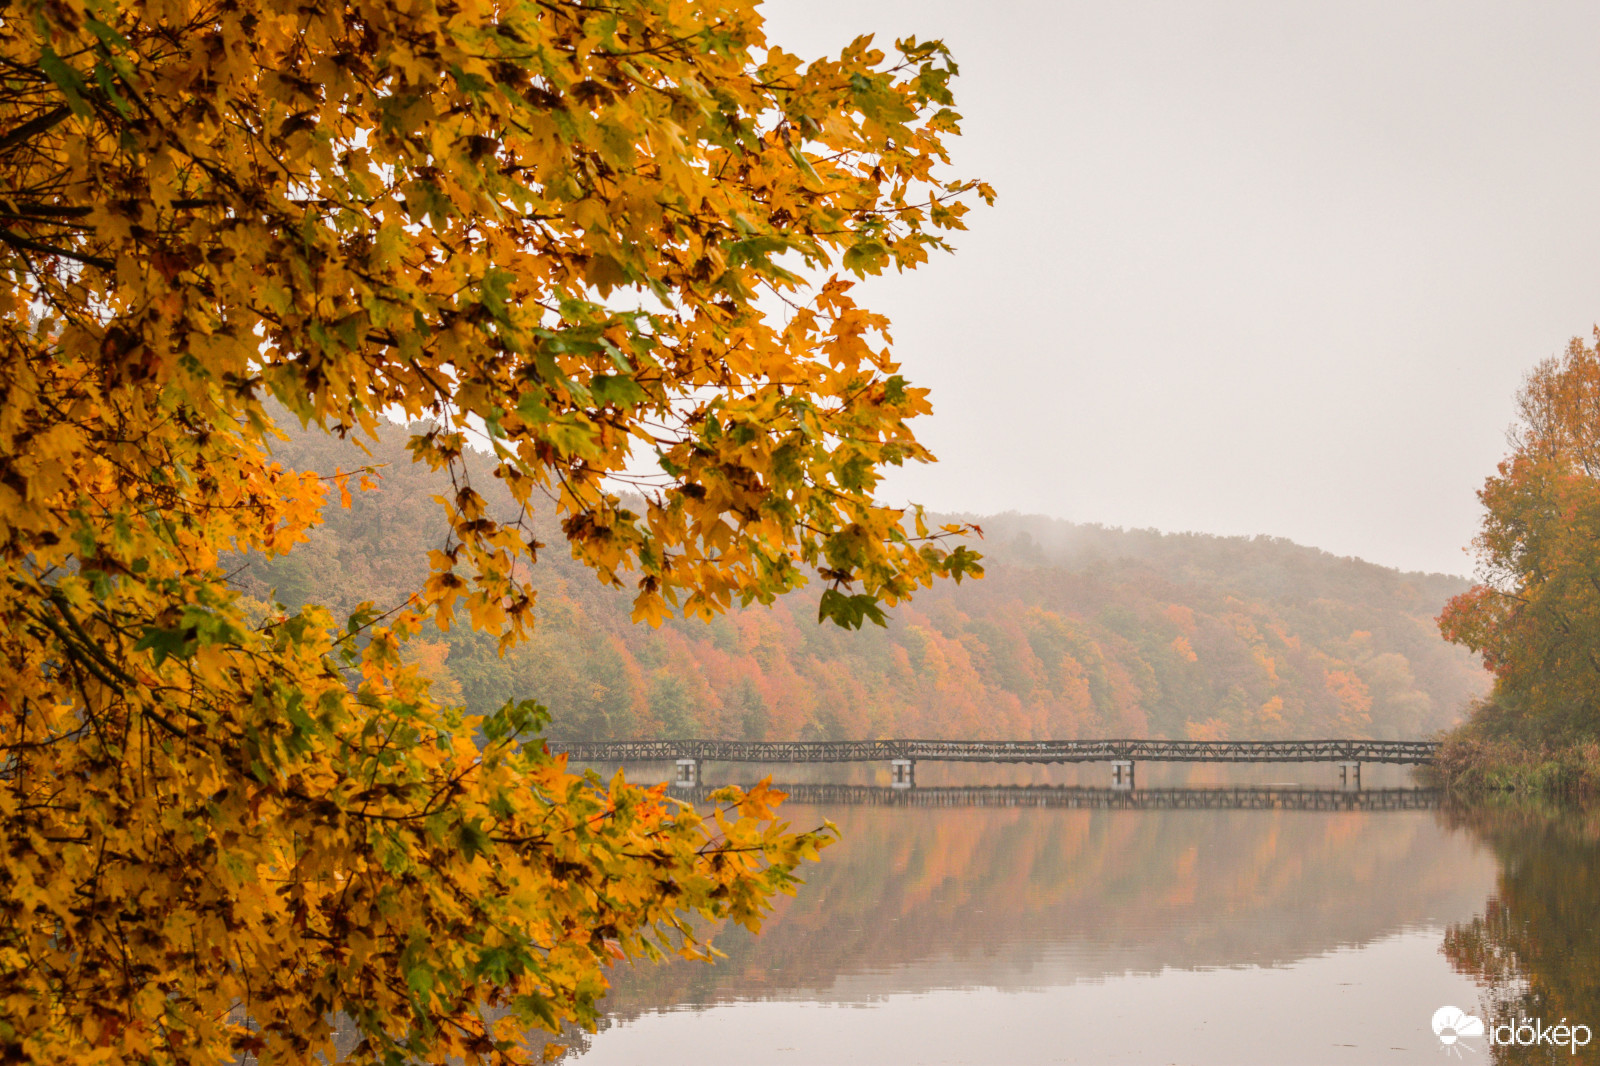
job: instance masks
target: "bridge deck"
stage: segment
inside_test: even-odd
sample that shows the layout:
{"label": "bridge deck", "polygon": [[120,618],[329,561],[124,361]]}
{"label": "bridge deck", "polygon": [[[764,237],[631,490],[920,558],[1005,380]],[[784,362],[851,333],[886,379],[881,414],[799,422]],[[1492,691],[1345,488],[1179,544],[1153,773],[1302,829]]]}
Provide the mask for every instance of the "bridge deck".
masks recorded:
{"label": "bridge deck", "polygon": [[1419,764],[1431,763],[1438,748],[1437,742],[1333,739],[1252,741],[1184,741],[1117,739],[1046,741],[972,741],[891,739],[863,741],[773,742],[698,740],[644,740],[589,742],[549,742],[550,751],[584,762],[656,762],[692,759],[701,762],[766,763],[828,763],[900,760],[952,762],[1067,763],[1122,760],[1137,761],[1253,763],[1340,762]]}

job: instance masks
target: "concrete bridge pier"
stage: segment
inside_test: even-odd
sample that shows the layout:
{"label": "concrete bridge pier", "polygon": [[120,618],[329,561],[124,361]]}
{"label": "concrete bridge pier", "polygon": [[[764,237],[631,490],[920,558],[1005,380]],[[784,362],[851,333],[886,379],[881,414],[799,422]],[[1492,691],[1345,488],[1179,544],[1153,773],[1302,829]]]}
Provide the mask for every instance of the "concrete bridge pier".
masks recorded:
{"label": "concrete bridge pier", "polygon": [[891,787],[895,788],[908,789],[915,786],[915,764],[913,760],[905,759],[892,759],[891,764]]}
{"label": "concrete bridge pier", "polygon": [[1119,790],[1132,790],[1135,786],[1135,780],[1134,763],[1130,760],[1113,760],[1111,764],[1112,772],[1112,788]]}
{"label": "concrete bridge pier", "polygon": [[1338,762],[1340,774],[1340,784],[1341,788],[1356,789],[1361,789],[1361,763],[1354,761]]}
{"label": "concrete bridge pier", "polygon": [[690,758],[681,758],[676,761],[676,776],[674,782],[675,787],[694,788],[700,784],[700,766],[697,760]]}

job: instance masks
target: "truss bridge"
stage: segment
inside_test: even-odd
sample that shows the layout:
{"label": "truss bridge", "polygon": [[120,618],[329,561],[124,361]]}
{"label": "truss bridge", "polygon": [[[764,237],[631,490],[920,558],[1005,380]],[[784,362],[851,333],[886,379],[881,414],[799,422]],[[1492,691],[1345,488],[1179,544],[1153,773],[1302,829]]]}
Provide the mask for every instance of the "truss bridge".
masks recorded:
{"label": "truss bridge", "polygon": [[674,784],[688,789],[700,785],[703,763],[815,763],[888,762],[895,788],[913,787],[916,762],[1061,763],[1110,762],[1113,789],[1132,790],[1136,762],[1308,763],[1327,762],[1339,765],[1341,785],[1359,788],[1361,763],[1425,764],[1434,760],[1437,742],[1343,739],[1220,741],[1130,739],[1050,740],[1041,741],[884,739],[855,741],[799,741],[643,740],[548,743],[552,753],[565,753],[572,761],[596,763],[674,762],[679,770]]}

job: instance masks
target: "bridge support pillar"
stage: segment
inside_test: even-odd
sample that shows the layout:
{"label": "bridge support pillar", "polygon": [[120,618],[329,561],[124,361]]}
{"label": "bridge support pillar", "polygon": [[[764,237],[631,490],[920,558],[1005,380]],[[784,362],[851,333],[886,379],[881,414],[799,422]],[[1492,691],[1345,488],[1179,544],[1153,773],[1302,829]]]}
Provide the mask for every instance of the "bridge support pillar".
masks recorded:
{"label": "bridge support pillar", "polygon": [[676,776],[674,782],[675,787],[694,788],[700,784],[700,768],[697,760],[690,758],[683,758],[676,761]]}
{"label": "bridge support pillar", "polygon": [[893,759],[891,763],[891,788],[911,788],[915,786],[915,762],[908,759]]}
{"label": "bridge support pillar", "polygon": [[1113,760],[1111,764],[1112,772],[1112,788],[1120,790],[1132,790],[1135,786],[1135,780],[1134,763],[1130,760]]}
{"label": "bridge support pillar", "polygon": [[1344,788],[1359,789],[1361,785],[1361,762],[1349,761],[1338,763],[1340,774],[1340,786]]}

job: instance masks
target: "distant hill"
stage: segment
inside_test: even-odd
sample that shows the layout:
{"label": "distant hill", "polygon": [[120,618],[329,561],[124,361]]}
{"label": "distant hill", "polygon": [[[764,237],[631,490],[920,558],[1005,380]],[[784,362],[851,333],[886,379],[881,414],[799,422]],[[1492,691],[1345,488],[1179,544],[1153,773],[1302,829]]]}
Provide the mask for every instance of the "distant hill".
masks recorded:
{"label": "distant hill", "polygon": [[[1454,723],[1488,680],[1472,656],[1440,639],[1432,621],[1449,597],[1469,586],[1462,578],[1395,571],[1280,540],[1121,530],[1024,515],[951,516],[981,524],[988,576],[981,581],[940,585],[890,613],[889,628],[847,632],[815,623],[817,590],[802,590],[771,607],[738,610],[710,624],[675,620],[656,630],[629,624],[629,596],[606,588],[568,555],[552,517],[545,514],[539,569],[538,627],[534,639],[501,660],[489,639],[459,627],[413,642],[409,652],[435,680],[436,693],[480,713],[510,698],[536,697],[555,712],[551,735],[565,739],[653,736],[814,739],[887,736],[1061,738],[1119,735],[1205,738],[1303,736],[1419,737]],[[299,434],[277,451],[286,466],[329,472],[365,461],[387,463],[378,489],[356,495],[349,509],[329,508],[324,527],[285,560],[245,560],[237,582],[246,594],[295,606],[310,599],[346,612],[365,599],[387,606],[400,602],[425,574],[422,548],[442,545],[446,528],[433,498],[444,482],[409,462],[405,427],[394,427],[368,458],[321,434]],[[494,507],[510,509],[509,498],[482,462],[472,481]]]}

